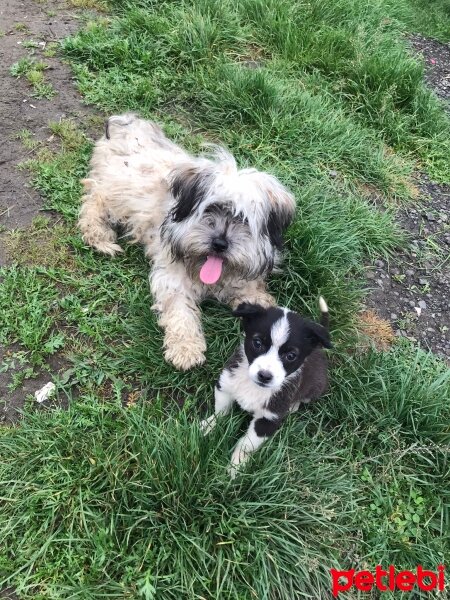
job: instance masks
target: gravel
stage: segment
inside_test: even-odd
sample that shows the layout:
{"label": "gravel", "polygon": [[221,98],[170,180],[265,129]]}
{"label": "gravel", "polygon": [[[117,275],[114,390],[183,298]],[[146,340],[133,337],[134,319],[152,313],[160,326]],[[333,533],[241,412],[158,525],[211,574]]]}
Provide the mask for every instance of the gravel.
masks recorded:
{"label": "gravel", "polygon": [[[372,290],[366,302],[368,308],[376,310],[378,314],[391,322],[396,336],[402,336],[417,342],[424,348],[432,351],[450,361],[450,251],[450,186],[437,183],[424,174],[416,174],[416,183],[421,194],[415,207],[408,207],[399,211],[398,222],[409,238],[409,242],[403,247],[398,249],[388,265],[383,260],[377,260],[367,273],[368,283]],[[423,56],[426,72],[425,80],[441,99],[448,103],[450,99],[450,45],[420,36],[414,36],[410,39],[413,49]]]}

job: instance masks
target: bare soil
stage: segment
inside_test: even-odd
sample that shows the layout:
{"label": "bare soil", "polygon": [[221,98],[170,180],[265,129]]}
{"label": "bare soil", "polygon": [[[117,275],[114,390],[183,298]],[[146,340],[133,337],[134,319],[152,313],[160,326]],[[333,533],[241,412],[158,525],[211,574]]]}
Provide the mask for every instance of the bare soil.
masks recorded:
{"label": "bare soil", "polygon": [[[2,92],[0,99],[0,138],[2,142],[0,149],[0,230],[27,227],[42,208],[42,200],[37,192],[30,186],[28,174],[18,169],[18,163],[33,157],[33,152],[25,148],[17,136],[20,131],[26,129],[31,131],[37,141],[44,141],[49,137],[48,122],[71,117],[82,120],[85,115],[94,112],[82,104],[81,98],[74,85],[70,68],[55,57],[44,57],[43,52],[50,42],[55,42],[75,32],[80,26],[76,13],[65,4],[54,0],[42,4],[32,0],[0,0],[0,27],[4,35],[0,35],[0,88]],[[49,100],[32,97],[33,91],[26,78],[15,79],[9,72],[11,65],[30,53],[22,44],[30,40],[40,45],[34,51],[36,60],[42,60],[50,66],[45,72],[45,77],[50,81],[57,92],[56,96]],[[5,264],[6,256],[0,238],[0,265]]]}
{"label": "bare soil", "polygon": [[[70,68],[57,57],[46,57],[43,53],[51,42],[57,42],[80,28],[79,14],[65,3],[55,0],[39,3],[34,0],[0,0],[0,88],[2,92],[0,99],[0,182],[0,266],[8,263],[8,256],[1,232],[14,229],[27,227],[42,209],[43,200],[30,184],[28,173],[17,168],[21,162],[32,157],[34,152],[26,149],[16,134],[25,129],[31,131],[36,141],[46,141],[49,136],[48,122],[68,118],[83,122],[86,116],[94,114],[94,110],[83,105],[80,94],[76,90]],[[18,389],[11,390],[12,377],[19,369],[0,372],[0,423],[11,423],[17,421],[26,398],[52,379],[52,375],[66,366],[63,359],[55,355],[49,362],[50,371],[41,370],[37,376],[26,380]],[[57,94],[49,100],[32,97],[33,90],[25,78],[15,79],[9,72],[10,66],[30,53],[22,44],[30,39],[40,45],[34,51],[34,59],[43,61],[50,66],[45,72],[46,79],[51,82]],[[0,348],[0,365],[19,348]],[[0,597],[15,597],[2,594],[0,590]],[[46,210],[46,215],[52,217],[51,213]]]}
{"label": "bare soil", "polygon": [[[417,176],[417,186],[420,192],[418,201],[400,212],[398,216],[399,224],[408,235],[408,241],[404,248],[399,249],[389,264],[379,259],[368,272],[368,282],[372,290],[366,302],[367,307],[373,309],[382,317],[391,322],[396,335],[406,337],[446,359],[450,360],[450,186],[433,182],[423,173]],[[450,45],[420,36],[412,36],[411,43],[413,50],[421,54],[425,64],[427,83],[446,104],[450,99]]]}
{"label": "bare soil", "polygon": [[435,40],[418,35],[410,37],[411,44],[415,51],[423,57],[426,67],[425,79],[428,84],[442,100],[449,102],[450,98],[450,44],[445,44]]}

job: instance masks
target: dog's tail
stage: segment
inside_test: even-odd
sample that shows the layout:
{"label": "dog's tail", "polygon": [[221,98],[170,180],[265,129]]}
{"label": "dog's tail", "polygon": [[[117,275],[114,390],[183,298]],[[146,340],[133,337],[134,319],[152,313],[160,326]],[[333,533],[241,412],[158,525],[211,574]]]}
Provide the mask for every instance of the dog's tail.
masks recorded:
{"label": "dog's tail", "polygon": [[320,296],[319,301],[319,305],[321,313],[321,318],[320,323],[328,332],[329,328],[329,315],[328,306],[325,300],[322,296]]}

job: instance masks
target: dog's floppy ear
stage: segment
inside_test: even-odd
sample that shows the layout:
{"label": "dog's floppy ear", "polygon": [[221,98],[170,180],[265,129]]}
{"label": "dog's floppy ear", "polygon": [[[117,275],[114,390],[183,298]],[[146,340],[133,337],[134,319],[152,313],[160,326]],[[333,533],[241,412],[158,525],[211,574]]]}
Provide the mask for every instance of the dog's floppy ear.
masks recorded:
{"label": "dog's floppy ear", "polygon": [[233,316],[237,317],[248,318],[252,318],[264,314],[265,310],[261,305],[256,304],[244,303],[240,303],[236,309],[232,311]]}
{"label": "dog's floppy ear", "polygon": [[169,177],[169,189],[176,202],[171,212],[173,221],[180,222],[187,218],[201,203],[206,195],[208,174],[201,165],[196,165],[191,163],[182,165],[173,170]]}
{"label": "dog's floppy ear", "polygon": [[312,322],[308,322],[307,329],[307,335],[315,345],[321,344],[324,348],[332,348],[329,332],[326,328],[319,324],[311,321]]}
{"label": "dog's floppy ear", "polygon": [[268,200],[269,208],[268,216],[266,226],[270,241],[276,248],[281,249],[283,240],[282,235],[284,231],[291,223],[294,217],[296,205],[294,197],[275,177],[268,175],[265,179],[265,192]]}
{"label": "dog's floppy ear", "polygon": [[267,222],[267,230],[271,244],[277,249],[281,250],[283,243],[283,232],[289,225],[292,221],[293,213],[292,215],[288,215],[283,211],[272,209],[269,214]]}

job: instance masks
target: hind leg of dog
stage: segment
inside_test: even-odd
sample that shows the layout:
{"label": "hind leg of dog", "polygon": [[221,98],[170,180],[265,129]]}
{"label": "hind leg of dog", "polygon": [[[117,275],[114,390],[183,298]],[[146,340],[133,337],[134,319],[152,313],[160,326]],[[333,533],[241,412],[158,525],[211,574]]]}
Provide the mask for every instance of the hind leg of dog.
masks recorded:
{"label": "hind leg of dog", "polygon": [[[79,218],[78,225],[82,234],[83,241],[94,248],[101,253],[113,256],[118,252],[122,252],[122,248],[117,243],[117,235],[108,222],[108,215],[102,198],[99,194],[91,193],[84,196]],[[86,187],[89,182],[85,182]]]}

